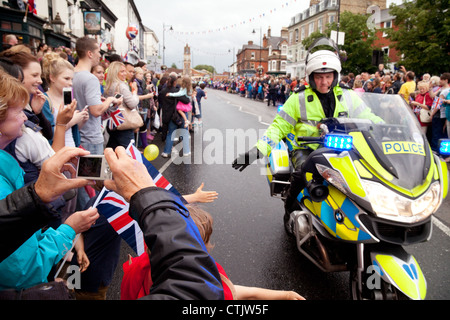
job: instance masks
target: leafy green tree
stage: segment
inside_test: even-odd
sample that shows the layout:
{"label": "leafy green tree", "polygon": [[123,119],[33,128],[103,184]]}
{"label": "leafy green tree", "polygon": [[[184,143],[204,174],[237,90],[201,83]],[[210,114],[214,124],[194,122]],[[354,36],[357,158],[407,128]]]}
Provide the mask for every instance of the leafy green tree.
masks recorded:
{"label": "leafy green tree", "polygon": [[206,70],[212,74],[216,73],[215,68],[213,66],[207,65],[198,65],[193,68],[196,70]]}
{"label": "leafy green tree", "polygon": [[418,76],[427,73],[439,75],[450,70],[450,25],[449,0],[418,0],[410,2],[405,2],[401,6],[391,5],[390,10],[390,14],[395,17],[394,22],[395,28],[385,30],[390,40],[394,42],[393,47],[403,54],[403,59],[397,64],[404,65],[406,69],[414,71]]}
{"label": "leafy green tree", "polygon": [[[364,71],[373,72],[376,70],[377,66],[372,66],[372,51],[374,50],[373,45],[375,38],[375,33],[367,27],[367,23],[368,15],[356,14],[346,11],[340,14],[340,25],[339,32],[345,32],[345,41],[344,45],[339,46],[341,52],[345,51],[342,61],[342,74],[348,74],[349,72],[360,73]],[[330,37],[331,30],[337,30],[337,23],[335,22],[331,24],[328,24],[324,34],[317,32],[312,33],[308,38],[304,39],[302,43],[306,49],[316,38],[323,36]]]}
{"label": "leafy green tree", "polygon": [[178,69],[177,65],[174,63],[172,63],[171,68]]}

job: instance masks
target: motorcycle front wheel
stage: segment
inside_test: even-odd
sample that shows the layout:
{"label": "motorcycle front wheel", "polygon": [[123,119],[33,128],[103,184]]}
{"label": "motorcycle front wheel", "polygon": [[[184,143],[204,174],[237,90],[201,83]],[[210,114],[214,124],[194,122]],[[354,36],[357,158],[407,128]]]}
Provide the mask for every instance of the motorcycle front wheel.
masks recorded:
{"label": "motorcycle front wheel", "polygon": [[358,288],[358,278],[356,268],[350,271],[350,292],[352,300],[409,300],[409,298],[394,286],[388,283],[381,279],[381,284],[380,288],[376,289],[369,289],[366,284],[367,276],[365,275],[362,276],[362,293]]}

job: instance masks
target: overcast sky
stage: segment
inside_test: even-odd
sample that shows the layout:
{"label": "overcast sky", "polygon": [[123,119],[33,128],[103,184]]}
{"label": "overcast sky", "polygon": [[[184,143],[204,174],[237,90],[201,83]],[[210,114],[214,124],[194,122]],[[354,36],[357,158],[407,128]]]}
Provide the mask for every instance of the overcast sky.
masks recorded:
{"label": "overcast sky", "polygon": [[[163,56],[163,39],[165,44],[165,64],[170,67],[174,62],[178,68],[183,68],[183,49],[186,43],[191,47],[192,61],[192,67],[201,64],[214,65],[218,73],[228,70],[228,66],[232,64],[234,56],[243,45],[250,41],[260,45],[260,27],[262,31],[262,35],[266,34],[270,25],[272,36],[280,36],[281,27],[288,27],[292,17],[308,8],[310,0],[226,0],[222,1],[202,0],[160,0],[156,1],[140,0],[134,0],[139,11],[143,24],[155,32],[160,42],[160,55]],[[387,0],[388,7],[392,3],[400,4],[403,0]],[[163,25],[167,27],[163,38]],[[169,31],[171,26],[174,31]]]}

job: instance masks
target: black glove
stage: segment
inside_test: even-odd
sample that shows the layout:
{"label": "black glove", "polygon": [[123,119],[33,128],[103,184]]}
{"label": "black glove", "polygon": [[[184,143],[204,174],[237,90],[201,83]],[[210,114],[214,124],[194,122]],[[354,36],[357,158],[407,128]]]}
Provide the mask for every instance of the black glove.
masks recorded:
{"label": "black glove", "polygon": [[237,170],[242,171],[249,165],[255,161],[255,160],[259,159],[263,156],[262,155],[256,147],[252,148],[252,149],[245,153],[240,155],[236,158],[232,164],[232,167]]}

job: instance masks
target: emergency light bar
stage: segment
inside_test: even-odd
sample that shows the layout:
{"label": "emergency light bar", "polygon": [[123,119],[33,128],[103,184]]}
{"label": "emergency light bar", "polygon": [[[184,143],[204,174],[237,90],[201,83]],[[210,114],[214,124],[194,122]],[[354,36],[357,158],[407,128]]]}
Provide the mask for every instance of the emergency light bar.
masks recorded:
{"label": "emergency light bar", "polygon": [[441,139],[439,142],[439,153],[442,155],[450,155],[450,140],[446,139]]}
{"label": "emergency light bar", "polygon": [[331,149],[338,150],[342,151],[351,150],[352,148],[353,137],[349,135],[339,134],[326,134],[324,142],[324,146]]}

